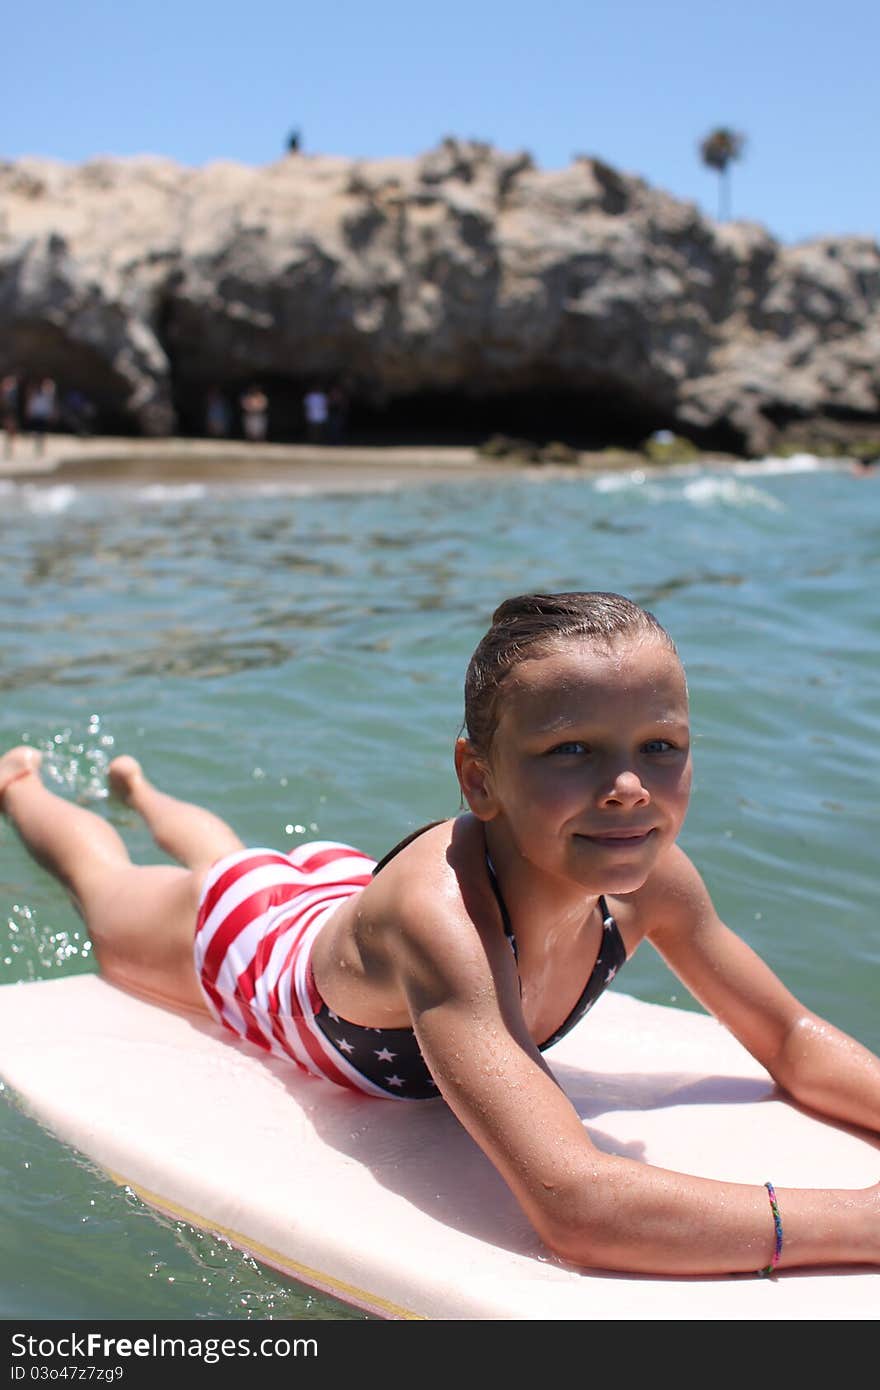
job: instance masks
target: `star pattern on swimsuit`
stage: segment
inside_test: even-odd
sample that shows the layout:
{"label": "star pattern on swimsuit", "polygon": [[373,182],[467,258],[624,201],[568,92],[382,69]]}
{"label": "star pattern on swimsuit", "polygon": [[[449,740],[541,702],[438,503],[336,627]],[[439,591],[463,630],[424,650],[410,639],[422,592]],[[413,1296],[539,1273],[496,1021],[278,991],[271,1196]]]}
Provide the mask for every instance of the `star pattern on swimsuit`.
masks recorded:
{"label": "star pattern on swimsuit", "polygon": [[[357,1025],[342,1019],[325,1005],[316,1016],[316,1022],[328,1041],[345,1059],[347,1066],[360,1073],[373,1087],[400,1098],[427,1099],[436,1097],[440,1088],[431,1076],[411,1027],[385,1028]],[[615,978],[626,959],[625,947],[613,917],[603,899],[600,904],[603,934],[595,964],[579,1000],[567,1018],[553,1036],[540,1044],[541,1050],[551,1046],[585,1016],[601,993]],[[507,932],[507,939],[516,956],[515,939]]]}
{"label": "star pattern on swimsuit", "polygon": [[412,1030],[405,1028],[391,1030],[354,1024],[341,1018],[325,1005],[315,1019],[320,1029],[347,1063],[379,1088],[395,1096],[422,1099],[437,1096],[438,1089],[425,1064]]}

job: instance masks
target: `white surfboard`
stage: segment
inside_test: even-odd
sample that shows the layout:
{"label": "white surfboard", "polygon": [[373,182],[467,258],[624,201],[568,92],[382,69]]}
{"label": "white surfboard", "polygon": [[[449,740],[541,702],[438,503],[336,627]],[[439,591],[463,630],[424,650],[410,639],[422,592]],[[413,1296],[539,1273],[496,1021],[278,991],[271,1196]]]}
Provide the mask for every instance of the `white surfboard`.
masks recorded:
{"label": "white surfboard", "polygon": [[[217,1234],[287,1275],[387,1319],[875,1319],[880,1311],[880,1271],[870,1268],[787,1272],[775,1277],[655,1278],[577,1271],[550,1258],[494,1169],[440,1101],[405,1104],[369,1099],[304,1075],[226,1037],[218,1026],[153,1006],[90,975],[0,988],[0,1075],[37,1119],[157,1209]],[[546,1055],[597,1146],[692,1174],[761,1184],[862,1187],[880,1179],[880,1144],[857,1132],[822,1122],[780,1099],[765,1071],[712,1019],[611,992],[602,997],[588,1018]]]}

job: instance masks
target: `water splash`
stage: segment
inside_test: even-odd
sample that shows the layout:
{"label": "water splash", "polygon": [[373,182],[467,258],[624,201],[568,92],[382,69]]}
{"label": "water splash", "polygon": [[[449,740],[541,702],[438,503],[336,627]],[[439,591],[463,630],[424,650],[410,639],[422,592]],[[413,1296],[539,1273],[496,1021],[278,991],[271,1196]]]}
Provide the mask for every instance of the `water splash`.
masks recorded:
{"label": "water splash", "polygon": [[3,983],[42,980],[56,973],[71,974],[70,962],[77,960],[90,965],[92,957],[92,944],[84,927],[52,927],[43,922],[40,911],[31,904],[14,902],[7,914],[0,951],[0,967]]}
{"label": "water splash", "polygon": [[45,740],[38,741],[36,745],[44,754],[42,767],[47,780],[54,782],[68,795],[79,802],[90,802],[106,800],[108,795],[106,776],[109,763],[115,755],[115,740],[112,734],[104,731],[100,714],[92,714],[85,732],[69,727],[61,729]]}

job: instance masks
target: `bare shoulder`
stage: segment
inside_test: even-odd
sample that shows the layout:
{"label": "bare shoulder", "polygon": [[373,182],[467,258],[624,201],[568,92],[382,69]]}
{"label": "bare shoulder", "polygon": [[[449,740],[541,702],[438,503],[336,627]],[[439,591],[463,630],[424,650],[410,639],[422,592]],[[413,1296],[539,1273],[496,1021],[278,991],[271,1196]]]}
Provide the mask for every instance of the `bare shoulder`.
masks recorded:
{"label": "bare shoulder", "polygon": [[460,988],[493,974],[499,961],[506,963],[499,911],[485,869],[485,852],[481,827],[471,816],[464,816],[432,828],[408,844],[384,866],[369,888],[369,900],[365,902],[367,920],[374,924],[384,950],[397,973],[435,989]]}
{"label": "bare shoulder", "polygon": [[485,849],[481,827],[469,815],[435,825],[411,838],[387,859],[364,891],[343,904],[319,936],[311,953],[314,978],[322,998],[341,1016],[364,1026],[412,1026],[419,1012],[453,1000],[475,1013],[503,1013],[513,1019],[517,1011],[516,976],[485,867]]}

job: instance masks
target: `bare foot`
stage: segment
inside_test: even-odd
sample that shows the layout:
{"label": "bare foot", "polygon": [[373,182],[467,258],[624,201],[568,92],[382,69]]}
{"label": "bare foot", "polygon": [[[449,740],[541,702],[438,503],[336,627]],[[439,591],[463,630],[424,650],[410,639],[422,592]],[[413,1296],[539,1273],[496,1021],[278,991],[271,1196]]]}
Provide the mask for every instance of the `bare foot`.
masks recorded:
{"label": "bare foot", "polygon": [[12,748],[0,757],[0,806],[1,808],[6,791],[12,783],[32,772],[37,773],[42,759],[42,753],[36,749],[23,745]]}
{"label": "bare foot", "polygon": [[112,760],[107,769],[108,783],[113,793],[124,802],[130,803],[138,787],[144,780],[141,766],[135,758],[127,755],[122,755]]}

